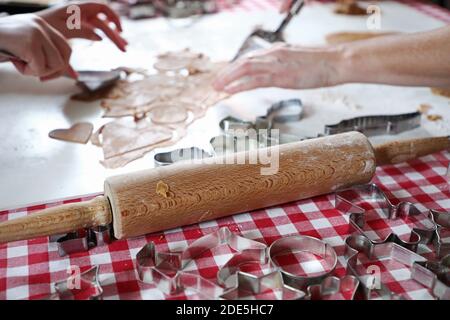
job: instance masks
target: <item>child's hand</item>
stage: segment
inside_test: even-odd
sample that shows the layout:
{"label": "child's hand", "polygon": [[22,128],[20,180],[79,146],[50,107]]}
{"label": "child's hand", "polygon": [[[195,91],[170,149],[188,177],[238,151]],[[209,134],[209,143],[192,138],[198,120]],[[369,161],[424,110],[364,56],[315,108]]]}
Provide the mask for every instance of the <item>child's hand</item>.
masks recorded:
{"label": "child's hand", "polygon": [[[80,38],[98,41],[102,40],[102,37],[95,32],[95,29],[100,29],[120,50],[125,51],[125,47],[129,43],[121,37],[122,28],[119,16],[109,7],[106,4],[94,2],[88,2],[84,3],[73,3],[72,4],[49,9],[36,13],[45,20],[67,38]],[[79,28],[71,29],[68,26],[68,19],[72,16],[73,12],[66,10],[70,7],[75,5],[78,6],[80,10],[80,24]],[[74,23],[71,19],[70,24]]]}
{"label": "child's hand", "polygon": [[66,39],[55,29],[39,16],[32,14],[21,14],[0,18],[0,49],[10,53],[15,56],[11,61],[19,72],[26,75],[38,76],[43,80],[47,80],[58,77],[66,73],[75,78],[77,77],[76,72],[71,67],[69,63],[71,53],[71,49]]}

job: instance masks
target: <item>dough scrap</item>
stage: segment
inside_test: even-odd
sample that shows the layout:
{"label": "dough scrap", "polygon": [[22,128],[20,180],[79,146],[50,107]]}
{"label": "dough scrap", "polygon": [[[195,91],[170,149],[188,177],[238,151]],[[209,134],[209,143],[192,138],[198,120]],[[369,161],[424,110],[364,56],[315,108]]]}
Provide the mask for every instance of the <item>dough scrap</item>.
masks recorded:
{"label": "dough scrap", "polygon": [[163,196],[164,198],[168,198],[170,193],[170,189],[168,185],[162,181],[159,181],[157,184],[156,189],[156,193],[159,195]]}

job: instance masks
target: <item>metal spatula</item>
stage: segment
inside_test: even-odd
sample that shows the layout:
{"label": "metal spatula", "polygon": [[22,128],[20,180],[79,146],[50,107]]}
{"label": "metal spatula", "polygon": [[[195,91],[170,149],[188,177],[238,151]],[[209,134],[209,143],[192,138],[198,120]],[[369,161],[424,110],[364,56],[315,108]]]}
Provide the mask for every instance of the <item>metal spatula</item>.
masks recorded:
{"label": "metal spatula", "polygon": [[262,29],[258,29],[251,33],[246,39],[239,50],[237,54],[232,61],[234,61],[252,51],[269,47],[272,43],[279,42],[284,42],[283,32],[290,22],[294,16],[300,12],[304,5],[304,0],[296,0],[292,1],[287,14],[279,26],[276,31],[267,31]]}

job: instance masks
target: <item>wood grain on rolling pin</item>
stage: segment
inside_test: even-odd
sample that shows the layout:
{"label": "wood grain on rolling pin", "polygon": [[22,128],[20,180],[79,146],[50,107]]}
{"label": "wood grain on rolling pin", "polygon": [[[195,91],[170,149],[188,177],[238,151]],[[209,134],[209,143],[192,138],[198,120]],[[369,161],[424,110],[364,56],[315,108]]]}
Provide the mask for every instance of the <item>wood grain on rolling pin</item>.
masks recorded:
{"label": "wood grain on rolling pin", "polygon": [[[371,145],[365,136],[356,132],[279,146],[279,171],[273,175],[261,175],[261,169],[269,166],[262,164],[207,164],[200,162],[186,162],[136,173],[109,178],[105,182],[105,194],[111,203],[115,236],[119,239],[136,236],[240,213],[328,193],[342,187],[370,182],[375,171],[375,156]],[[157,192],[162,184],[168,187],[167,197]],[[246,153],[247,160],[257,150]]]}

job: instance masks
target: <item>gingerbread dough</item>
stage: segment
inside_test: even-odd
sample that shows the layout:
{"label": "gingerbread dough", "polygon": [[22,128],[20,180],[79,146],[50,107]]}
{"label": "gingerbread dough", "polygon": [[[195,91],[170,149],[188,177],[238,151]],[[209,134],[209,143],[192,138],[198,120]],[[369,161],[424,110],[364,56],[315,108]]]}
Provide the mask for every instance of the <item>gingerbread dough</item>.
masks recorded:
{"label": "gingerbread dough", "polygon": [[118,82],[105,96],[101,104],[105,111],[103,117],[118,118],[106,124],[93,135],[91,140],[93,144],[103,148],[104,157],[103,166],[110,168],[117,168],[141,157],[156,148],[171,146],[185,136],[187,128],[193,121],[205,115],[207,109],[221,100],[228,98],[227,94],[217,92],[213,89],[211,84],[217,73],[225,64],[211,62],[209,58],[201,54],[184,50],[180,52],[170,52],[159,56],[154,68],[160,73],[150,75],[142,73],[143,78],[136,80],[126,79]]}

